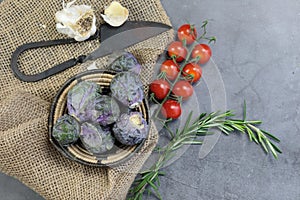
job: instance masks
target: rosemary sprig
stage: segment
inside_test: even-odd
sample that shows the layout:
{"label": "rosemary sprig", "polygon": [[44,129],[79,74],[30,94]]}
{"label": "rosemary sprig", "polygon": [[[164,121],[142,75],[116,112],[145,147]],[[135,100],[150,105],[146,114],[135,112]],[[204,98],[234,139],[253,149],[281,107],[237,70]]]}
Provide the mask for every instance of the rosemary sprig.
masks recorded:
{"label": "rosemary sprig", "polygon": [[210,114],[202,113],[195,121],[191,123],[192,115],[192,111],[189,115],[183,129],[179,131],[178,129],[173,133],[166,123],[165,125],[166,129],[172,137],[168,145],[164,148],[159,149],[160,156],[158,160],[149,170],[140,173],[139,179],[136,179],[129,194],[129,200],[142,200],[144,194],[146,193],[156,195],[158,199],[162,199],[158,189],[159,185],[160,187],[159,177],[165,175],[161,170],[165,165],[175,154],[174,152],[183,146],[188,144],[191,145],[201,145],[203,141],[197,140],[198,136],[204,136],[211,133],[208,132],[210,128],[217,128],[227,135],[235,131],[247,134],[249,136],[249,140],[254,142],[262,146],[266,153],[271,152],[276,160],[278,157],[277,153],[282,153],[280,149],[271,141],[280,142],[280,140],[271,134],[258,128],[257,125],[261,124],[261,121],[250,121],[246,120],[246,104],[244,104],[244,113],[243,120],[231,119],[234,115],[231,111],[223,112],[225,113],[214,112]]}

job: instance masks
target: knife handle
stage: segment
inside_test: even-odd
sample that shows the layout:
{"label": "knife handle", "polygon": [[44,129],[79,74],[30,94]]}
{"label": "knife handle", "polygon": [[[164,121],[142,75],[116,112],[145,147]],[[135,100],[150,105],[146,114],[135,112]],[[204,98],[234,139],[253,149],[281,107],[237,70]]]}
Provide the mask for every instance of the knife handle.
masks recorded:
{"label": "knife handle", "polygon": [[82,55],[77,58],[74,58],[57,65],[49,69],[37,74],[31,75],[27,75],[20,71],[17,65],[17,59],[12,59],[11,66],[11,68],[15,76],[19,79],[26,82],[36,82],[42,80],[59,73],[78,64],[83,62],[86,57],[85,55]]}
{"label": "knife handle", "polygon": [[[59,39],[57,40],[41,41],[37,42],[29,43],[19,46],[15,51],[12,56],[10,65],[13,73],[19,79],[26,82],[34,82],[42,80],[59,73],[80,63],[83,63],[86,56],[84,55],[79,56],[78,58],[74,58],[57,65],[49,69],[37,74],[31,75],[27,75],[20,71],[18,64],[18,59],[21,54],[25,51],[38,48],[47,47],[66,44],[76,43],[79,42],[73,39]],[[99,37],[98,31],[95,35],[86,40],[93,40]]]}

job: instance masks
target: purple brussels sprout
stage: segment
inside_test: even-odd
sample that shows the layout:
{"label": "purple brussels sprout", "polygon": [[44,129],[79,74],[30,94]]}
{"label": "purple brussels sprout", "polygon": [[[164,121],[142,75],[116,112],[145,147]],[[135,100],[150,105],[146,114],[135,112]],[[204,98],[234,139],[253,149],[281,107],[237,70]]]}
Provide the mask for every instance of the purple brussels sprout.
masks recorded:
{"label": "purple brussels sprout", "polygon": [[135,73],[138,74],[139,74],[141,70],[141,66],[138,62],[134,55],[128,52],[123,52],[120,56],[111,63],[108,68],[111,70],[118,72],[130,71]]}
{"label": "purple brussels sprout", "polygon": [[133,112],[129,114],[122,114],[116,122],[113,128],[113,132],[116,139],[121,143],[125,145],[131,145],[129,146],[135,145],[140,143],[145,139],[147,138],[148,134],[148,125],[145,119],[143,118],[141,113],[137,112]]}
{"label": "purple brussels sprout", "polygon": [[95,121],[97,118],[97,112],[95,109],[95,103],[96,103],[95,99],[99,96],[100,96],[101,89],[99,85],[98,86],[95,82],[87,81],[82,81],[73,87],[69,92],[67,98],[67,106],[69,114],[76,118],[77,119],[81,122],[91,121]]}
{"label": "purple brussels sprout", "polygon": [[97,121],[100,125],[105,126],[112,124],[117,120],[120,115],[120,109],[118,104],[115,99],[109,96],[105,95],[101,95],[96,98],[95,111],[96,109],[97,116],[98,116],[96,121]]}
{"label": "purple brussels sprout", "polygon": [[130,72],[121,72],[114,77],[111,82],[110,87],[112,94],[112,96],[122,103],[130,108],[134,108],[140,105],[142,102],[144,98],[143,85],[138,75],[134,73]]}
{"label": "purple brussels sprout", "polygon": [[86,122],[81,125],[80,139],[83,145],[90,153],[95,154],[99,154],[103,153],[112,149],[114,145],[114,139],[109,131],[103,130],[101,126],[99,125],[88,123]]}
{"label": "purple brussels sprout", "polygon": [[75,142],[79,139],[80,131],[80,126],[76,119],[71,116],[67,115],[64,115],[58,119],[53,128],[52,133],[53,138],[59,143],[64,146],[67,145],[71,144]]}

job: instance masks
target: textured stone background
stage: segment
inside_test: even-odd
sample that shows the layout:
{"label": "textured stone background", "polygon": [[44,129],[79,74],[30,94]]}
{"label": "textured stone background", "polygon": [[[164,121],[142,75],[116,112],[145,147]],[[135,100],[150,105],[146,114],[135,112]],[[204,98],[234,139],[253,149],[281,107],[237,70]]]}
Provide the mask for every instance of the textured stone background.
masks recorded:
{"label": "textured stone background", "polygon": [[[188,21],[200,25],[204,19],[210,19],[209,32],[217,37],[218,41],[213,47],[213,58],[220,71],[225,84],[227,99],[227,107],[241,114],[241,106],[244,99],[248,101],[248,118],[260,119],[264,121],[263,128],[273,133],[282,139],[280,146],[284,153],[275,161],[271,155],[265,155],[262,149],[254,144],[249,142],[247,137],[236,134],[229,136],[222,136],[211,153],[203,159],[198,159],[199,147],[192,147],[178,160],[170,167],[166,168],[167,176],[161,179],[161,192],[164,199],[193,200],[241,200],[293,200],[300,199],[300,104],[300,15],[300,2],[296,0],[283,1],[277,0],[252,0],[246,1],[230,0],[226,1],[220,0],[211,1],[207,0],[183,0],[179,1],[161,0],[171,19],[175,28]],[[0,200],[37,200],[42,198],[10,177],[0,174]],[[204,83],[195,89],[201,102],[207,102],[203,96],[207,94]],[[201,111],[209,111],[205,105],[200,104]],[[147,199],[155,199],[153,196]]]}

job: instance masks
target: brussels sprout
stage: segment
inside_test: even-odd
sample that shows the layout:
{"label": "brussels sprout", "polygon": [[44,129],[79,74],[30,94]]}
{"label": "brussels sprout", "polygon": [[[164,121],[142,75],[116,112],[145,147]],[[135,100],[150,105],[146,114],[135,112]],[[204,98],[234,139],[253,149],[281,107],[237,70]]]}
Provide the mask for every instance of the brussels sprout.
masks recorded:
{"label": "brussels sprout", "polygon": [[137,74],[139,74],[141,70],[141,66],[138,62],[137,60],[131,53],[127,52],[123,52],[122,54],[109,65],[108,69],[113,70],[117,72],[129,71],[133,72]]}
{"label": "brussels sprout", "polygon": [[142,142],[143,140],[147,138],[148,134],[148,125],[145,119],[143,118],[141,113],[137,112],[133,112],[129,114],[122,114],[114,125],[113,130],[115,138],[121,143],[125,145],[131,145],[129,146],[135,145]]}
{"label": "brussels sprout", "polygon": [[95,103],[96,103],[95,99],[99,96],[100,96],[101,89],[99,85],[98,85],[94,82],[86,81],[82,81],[84,82],[81,82],[76,85],[69,91],[67,99],[67,106],[69,114],[73,116],[81,122],[90,121],[95,121],[97,118],[97,112],[95,109]]}
{"label": "brussels sprout", "polygon": [[66,145],[71,144],[75,142],[79,139],[80,131],[80,126],[76,119],[71,116],[67,115],[63,115],[65,116],[60,117],[57,121],[53,128],[52,135],[56,141],[60,143],[62,145]]}
{"label": "brussels sprout", "polygon": [[109,125],[115,122],[118,118],[120,114],[120,109],[118,103],[111,97],[106,95],[102,95],[102,96],[97,97],[96,102],[95,109],[97,112],[97,117],[98,115],[97,121],[100,125],[105,126]]}
{"label": "brussels sprout", "polygon": [[143,100],[144,96],[143,89],[143,85],[138,75],[131,72],[121,72],[114,77],[110,85],[111,93],[112,91],[112,96],[114,97],[122,103],[130,108],[133,108],[141,104]]}
{"label": "brussels sprout", "polygon": [[100,125],[97,125],[85,122],[81,126],[80,139],[84,147],[90,152],[94,154],[100,154],[112,149],[114,145],[114,139],[109,131],[104,131],[101,127]]}

